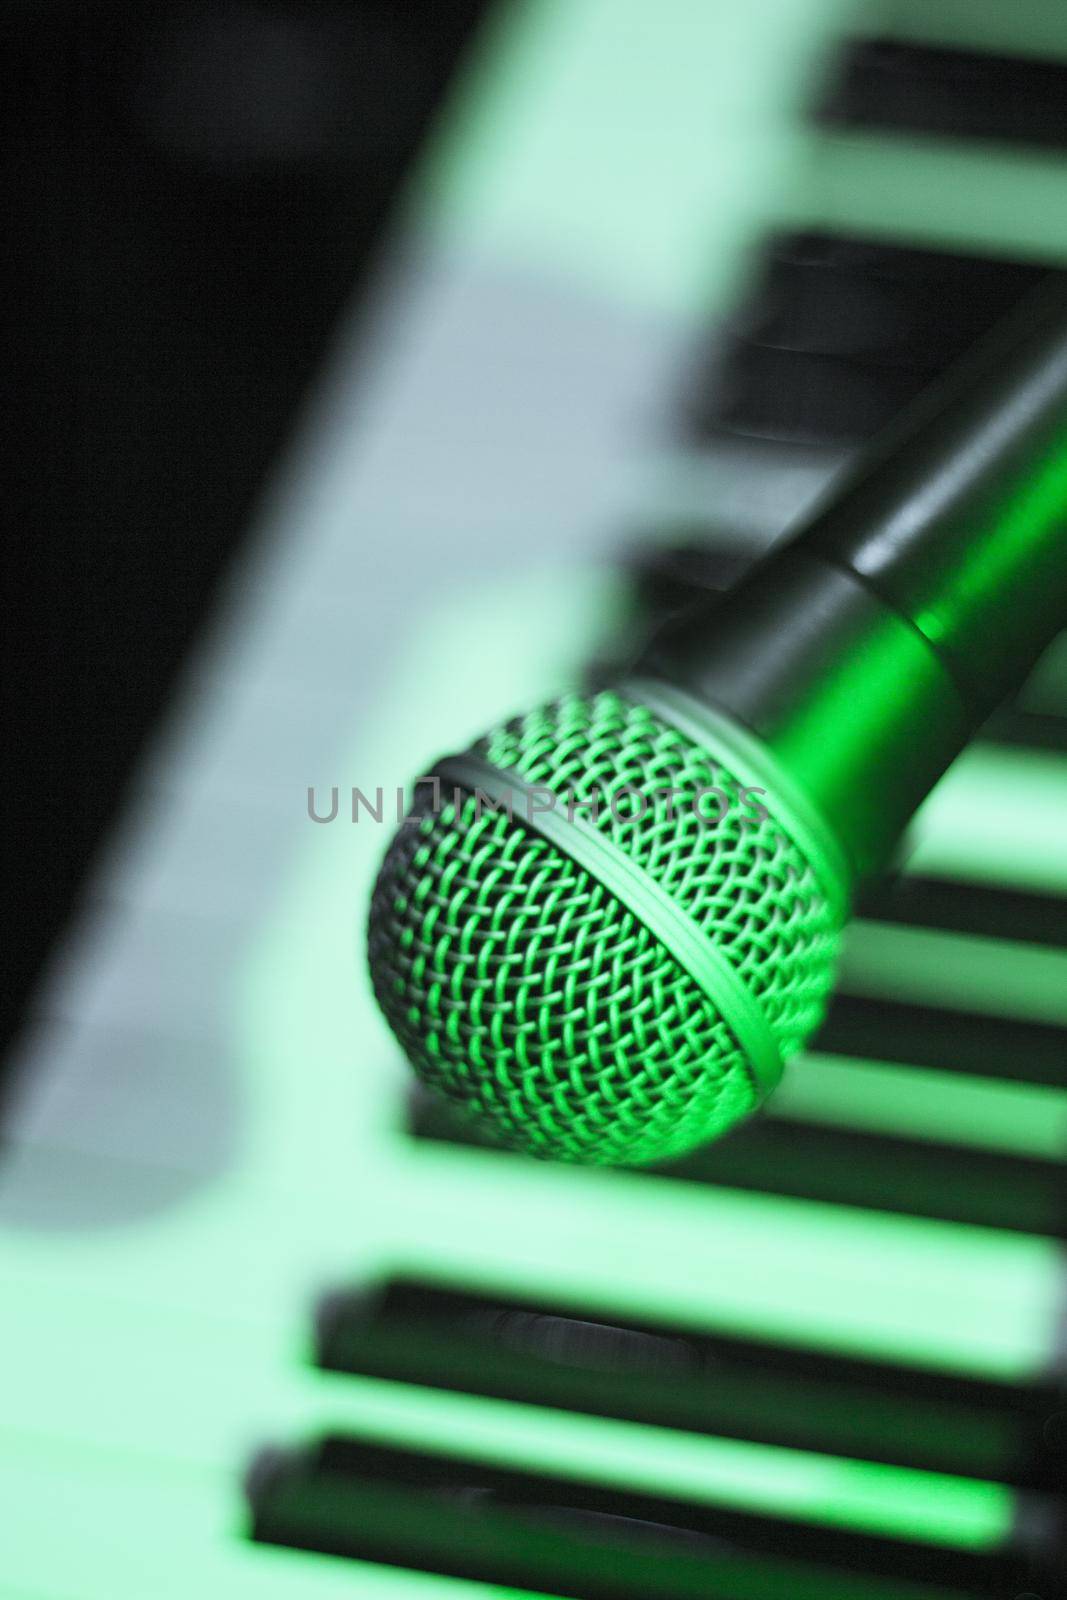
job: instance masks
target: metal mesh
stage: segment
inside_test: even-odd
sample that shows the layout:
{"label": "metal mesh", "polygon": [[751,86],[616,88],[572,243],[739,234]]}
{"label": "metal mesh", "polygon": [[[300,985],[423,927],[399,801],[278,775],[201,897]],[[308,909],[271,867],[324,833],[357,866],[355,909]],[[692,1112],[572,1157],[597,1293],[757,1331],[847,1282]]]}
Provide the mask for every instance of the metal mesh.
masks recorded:
{"label": "metal mesh", "polygon": [[[374,894],[369,958],[378,1001],[419,1074],[506,1143],[564,1159],[621,1163],[661,1160],[713,1138],[754,1107],[757,1095],[746,1057],[729,1023],[665,946],[603,884],[515,815],[514,821],[463,792],[434,815],[427,791],[389,850]],[[553,791],[670,896],[729,961],[763,1011],[783,1055],[792,1052],[819,1022],[831,981],[836,924],[808,862],[771,815],[773,795],[743,795],[737,779],[713,757],[644,707],[609,692],[589,698],[573,694],[493,731],[475,750],[497,769]]]}

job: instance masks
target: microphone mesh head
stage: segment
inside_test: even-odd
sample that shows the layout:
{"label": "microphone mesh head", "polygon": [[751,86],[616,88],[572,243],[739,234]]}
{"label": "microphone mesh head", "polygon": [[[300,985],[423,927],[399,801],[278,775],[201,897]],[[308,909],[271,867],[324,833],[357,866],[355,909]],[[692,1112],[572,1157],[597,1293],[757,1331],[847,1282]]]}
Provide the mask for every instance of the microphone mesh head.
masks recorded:
{"label": "microphone mesh head", "polygon": [[[533,826],[516,798],[512,816],[442,779],[442,805],[422,787],[381,868],[371,907],[368,959],[377,1000],[419,1076],[501,1143],[543,1156],[586,1162],[634,1164],[674,1157],[717,1136],[759,1104],[757,1075],[729,1004],[715,1003],[691,969],[591,868]],[[508,780],[548,788],[557,796],[556,823],[589,831],[671,900],[738,977],[783,1057],[795,1050],[819,1024],[830,988],[839,918],[804,851],[774,814],[775,795],[741,798],[742,781],[713,753],[638,702],[606,691],[591,697],[573,694],[493,730],[473,751]],[[700,792],[715,786],[731,803],[701,804]]]}

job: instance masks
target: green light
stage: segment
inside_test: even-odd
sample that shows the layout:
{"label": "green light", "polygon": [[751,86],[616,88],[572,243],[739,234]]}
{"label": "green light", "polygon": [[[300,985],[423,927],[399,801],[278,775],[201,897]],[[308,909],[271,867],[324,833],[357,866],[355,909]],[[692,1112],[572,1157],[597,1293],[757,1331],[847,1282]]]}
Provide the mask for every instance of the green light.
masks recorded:
{"label": "green light", "polygon": [[[315,1292],[343,1272],[355,1281],[391,1265],[494,1290],[516,1291],[615,1314],[968,1373],[1020,1380],[1042,1373],[1051,1357],[1062,1296],[1061,1256],[1052,1242],[753,1195],[708,1192],[642,1175],[553,1167],[477,1153],[419,1149],[390,1135],[406,1075],[368,993],[355,980],[353,916],[371,882],[382,843],[380,828],[306,829],[293,874],[247,956],[246,982],[236,990],[232,1066],[239,1067],[248,1113],[239,1163],[181,1207],[120,1229],[43,1234],[9,1223],[0,1234],[8,1360],[3,1420],[11,1426],[148,1454],[164,1450],[217,1464],[217,1484],[230,1484],[247,1448],[329,1414],[292,1374],[293,1355]],[[358,731],[343,782],[400,781],[434,742],[456,744],[566,675],[615,599],[600,580],[548,573],[443,601],[438,619],[422,629],[372,721]],[[77,1152],[24,1147],[7,1155],[5,1184],[68,1182]],[[36,1491],[27,1472],[5,1500],[18,1537],[42,1507],[54,1528],[55,1491]],[[898,971],[888,951],[880,980],[893,993],[937,970],[929,953]],[[479,637],[497,667],[488,679],[477,651],[449,652],[457,638]],[[972,980],[988,1008],[998,1003],[999,968]],[[105,1563],[101,1600],[121,1591]],[[3,1579],[21,1581],[4,1548]]]}
{"label": "green light", "polygon": [[767,1113],[775,1118],[820,1123],[1059,1161],[1067,1150],[1067,1090],[995,1079],[982,1079],[917,1067],[902,1067],[875,1061],[808,1053],[792,1063]]}
{"label": "green light", "polygon": [[489,1463],[555,1472],[567,1478],[690,1498],[706,1504],[778,1515],[895,1538],[960,1548],[995,1549],[1011,1532],[1015,1496],[1002,1485],[740,1441],[693,1436],[636,1424],[435,1391],[421,1391],[369,1379],[327,1376],[323,1384],[321,1421],[309,1420],[310,1432],[352,1429],[383,1442],[412,1444],[433,1451],[465,1450]]}
{"label": "green light", "polygon": [[985,1014],[1067,1024],[1067,951],[912,927],[889,925],[858,920],[850,924],[844,935],[839,973],[839,985],[849,993],[906,998]]}
{"label": "green light", "polygon": [[[905,851],[910,871],[1020,887],[1067,896],[1067,779],[1063,757],[978,743],[966,750],[938,785],[916,817]],[[1067,944],[1067,908],[1064,909],[1064,939]]]}
{"label": "green light", "polygon": [[1020,557],[1026,554],[1035,566],[1048,549],[1057,550],[1062,540],[1064,515],[1067,510],[1067,452],[1061,448],[1058,453],[1035,458],[1024,478],[1013,480],[1009,491],[984,508],[984,516],[968,523],[969,559],[956,564],[938,583],[936,598],[914,615],[915,626],[936,646],[945,641],[968,637],[975,616],[994,617],[1007,596],[1018,592]]}
{"label": "green light", "polygon": [[[490,1156],[381,1143],[405,1081],[401,1062],[368,993],[353,979],[352,918],[372,880],[382,842],[380,829],[316,830],[305,844],[303,861],[250,963],[243,1018],[247,1068],[274,1104],[266,1109],[264,1158],[291,1198],[311,1189],[301,1207],[315,1215],[323,1279],[330,1260],[361,1261],[363,1230],[349,1219],[368,1216],[385,1258],[435,1277],[567,1298],[578,1308],[593,1299],[618,1312],[895,1361],[916,1360],[977,1375],[1024,1377],[1041,1371],[1052,1349],[1061,1295],[1059,1256],[1051,1242],[753,1196],[725,1195],[621,1173],[539,1166]],[[400,783],[428,748],[456,747],[511,706],[531,702],[560,676],[559,663],[579,657],[608,599],[595,588],[549,574],[537,593],[528,579],[475,594],[460,614],[454,597],[423,631],[343,776],[358,782],[370,769]],[[907,993],[909,975],[933,988],[941,968],[926,951],[896,977],[891,949],[867,974],[889,994]],[[456,638],[479,637],[497,667],[488,679],[475,652],[454,649]],[[964,784],[937,824],[951,833],[970,793]],[[969,986],[995,1006],[999,980],[987,971]],[[312,1197],[343,1173],[334,1204],[325,1209]],[[308,1096],[305,1063],[315,1061],[317,1097]],[[1025,973],[1031,951],[1016,964]]]}
{"label": "green light", "polygon": [[[507,1284],[723,1330],[1009,1378],[1040,1373],[1052,1353],[1061,1287],[1060,1256],[1044,1241],[837,1213],[831,1208],[697,1191],[627,1175],[539,1169],[486,1156],[420,1151],[388,1138],[404,1081],[390,1041],[355,978],[353,919],[372,881],[380,834],[306,829],[293,873],[247,958],[246,982],[234,993],[232,1037],[210,1044],[235,1080],[243,1134],[233,1165],[172,1212],[97,1231],[37,1232],[9,1216],[0,1233],[6,1359],[0,1501],[5,1507],[0,1594],[104,1600],[151,1591],[152,1599],[360,1600],[484,1600],[485,1586],[244,1544],[238,1475],[248,1449],[268,1437],[344,1422],[417,1443],[463,1441],[508,1460],[525,1447],[550,1466],[557,1447],[606,1477],[623,1467],[721,1499],[980,1549],[1002,1537],[1012,1499],[995,1487],[775,1452],[690,1448],[643,1431],[555,1433],[556,1420],[447,1404],[420,1412],[409,1395],[295,1372],[292,1352],[316,1290],[343,1271],[355,1278],[406,1258],[442,1275]],[[668,309],[719,306],[728,295],[769,187],[788,190],[787,107],[821,42],[810,5],[690,7],[706,42],[680,49],[640,6],[560,4],[526,9],[462,151],[429,172],[420,194],[440,208],[419,227],[473,254]],[[566,682],[612,604],[606,585],[554,571],[444,602],[366,725],[354,729],[349,781],[403,782],[429,747],[456,747],[490,721]],[[976,158],[940,147],[852,167],[832,149],[814,205],[802,199],[803,226],[836,212],[858,226],[905,231],[913,200],[931,231],[1034,240],[1035,253],[1063,254],[1062,179],[1055,162],[985,150]],[[851,964],[888,992],[943,985],[969,1002],[1063,1016],[1064,964],[1001,948],[934,970],[940,946],[922,943],[907,960],[860,937]],[[1040,885],[1059,869],[1063,788],[1049,766],[1045,799],[991,856],[984,811],[958,833],[950,804],[928,859],[998,875],[1001,862]],[[93,1160],[74,1148],[27,1146],[6,1155],[5,1188],[78,1184]],[[137,1172],[100,1159],[93,1182],[135,1185]],[[1019,1100],[1005,1124],[1021,1142],[1035,1131]],[[667,72],[648,58],[648,43],[668,54]]]}
{"label": "green light", "polygon": [[896,240],[911,247],[958,249],[962,252],[1044,260],[1059,266],[1067,252],[1067,217],[1061,202],[1062,162],[1054,153],[996,144],[896,136],[890,141],[881,134],[821,134],[811,144],[807,165],[787,194],[775,220],[785,227],[823,230]]}
{"label": "green light", "polygon": [[[9,1360],[60,1361],[50,1402],[15,1392],[4,1412],[13,1453],[52,1450],[90,1477],[126,1461],[142,1475],[181,1489],[207,1473],[223,1473],[263,1437],[343,1431],[432,1451],[467,1450],[477,1459],[595,1480],[627,1488],[693,1497],[702,1503],[763,1510],[810,1521],[951,1546],[989,1549],[1010,1531],[1014,1495],[1004,1486],[796,1450],[714,1438],[298,1367],[291,1353],[250,1338],[250,1330],[218,1319],[169,1317],[160,1309],[89,1299],[76,1344],[55,1316],[55,1297],[30,1294],[14,1318]],[[92,1380],[104,1349],[129,1377],[122,1405]],[[186,1362],[196,1368],[197,1382],[181,1392],[160,1379]],[[222,1518],[225,1496],[215,1510]]]}
{"label": "green light", "polygon": [[[580,1309],[592,1300],[617,1316],[671,1322],[901,1363],[909,1362],[1013,1380],[1035,1375],[1047,1364],[1062,1301],[1061,1257],[1055,1240],[727,1190],[694,1193],[688,1184],[650,1183],[637,1174],[505,1162],[491,1154],[427,1150],[407,1167],[409,1187],[398,1222],[406,1241],[397,1267],[446,1283],[451,1275],[492,1292],[539,1293]],[[427,1238],[417,1240],[416,1222],[433,1208],[435,1220]]]}

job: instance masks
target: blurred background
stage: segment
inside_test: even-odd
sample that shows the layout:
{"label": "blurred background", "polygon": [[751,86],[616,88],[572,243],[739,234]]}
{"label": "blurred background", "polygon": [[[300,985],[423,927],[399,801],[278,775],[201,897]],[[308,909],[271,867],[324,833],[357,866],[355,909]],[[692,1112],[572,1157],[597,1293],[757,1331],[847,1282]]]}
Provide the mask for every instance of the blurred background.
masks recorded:
{"label": "blurred background", "polygon": [[8,954],[13,1021],[175,680],[175,676],[253,521],[254,508],[342,318],[376,266],[390,207],[481,8],[477,5],[211,4],[96,6],[15,3],[3,16],[9,238],[19,246],[6,260],[13,389],[19,396],[12,533],[5,547],[5,678],[11,689],[13,780],[5,786],[5,837],[18,936]]}
{"label": "blurred background", "polygon": [[501,1593],[932,1600],[1062,1594],[1067,1419],[1067,649],[1061,641],[929,800],[893,872],[860,907],[828,1026],[761,1119],[682,1164],[646,1173],[575,1172],[475,1148],[417,1095],[367,992],[362,953],[366,896],[392,827],[350,813],[351,787],[387,795],[503,714],[613,672],[669,612],[732,579],[792,526],[871,436],[1045,274],[1067,268],[1067,19],[1045,0],[761,0],[756,4],[574,0],[83,5],[12,0],[3,14],[12,516],[4,550],[8,776],[4,786],[5,984],[0,1253],[9,1357],[0,1387],[0,1477],[13,1525],[0,1548],[0,1597],[164,1594]]}

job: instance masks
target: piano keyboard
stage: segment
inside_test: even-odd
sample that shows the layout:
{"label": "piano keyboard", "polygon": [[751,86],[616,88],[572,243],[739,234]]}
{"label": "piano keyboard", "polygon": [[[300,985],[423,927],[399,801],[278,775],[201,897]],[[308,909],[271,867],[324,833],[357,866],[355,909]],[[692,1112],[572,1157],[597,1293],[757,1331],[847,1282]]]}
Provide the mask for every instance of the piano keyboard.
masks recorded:
{"label": "piano keyboard", "polygon": [[[719,585],[796,519],[869,430],[1039,271],[1067,261],[1062,188],[1067,24],[1039,5],[892,4],[871,24],[859,6],[779,0],[773,22],[737,7],[684,7],[686,38],[627,13],[648,49],[627,47],[622,8],[578,0],[567,11],[529,7],[474,72],[465,122],[431,158],[413,204],[416,251],[368,355],[357,331],[343,348],[265,512],[258,555],[189,679],[185,713],[168,732],[38,1003],[0,1171],[0,1272],[6,1357],[0,1400],[0,1600],[226,1595],[229,1600],[481,1600],[506,1593],[645,1600],[1058,1600],[1067,1564],[1067,655],[1056,650],[925,806],[892,877],[871,889],[847,940],[839,990],[823,1031],[759,1120],[675,1165],[643,1173],[559,1168],[477,1146],[416,1095],[365,990],[356,930],[388,831],[365,821],[309,822],[306,788],[402,786],[428,756],[573,680],[695,585]],[[745,122],[726,92],[737,75],[796,105],[807,67],[844,20],[860,40],[822,91],[810,150],[783,185],[746,127],[716,192],[699,142]],[[752,240],[764,251],[761,292],[723,327],[732,273]],[[655,527],[636,575],[619,577],[604,555]],[[682,391],[684,418],[671,451],[649,409]],[[722,226],[711,280],[690,277],[713,212]],[[991,110],[985,75],[1008,56],[1010,94]],[[945,318],[931,314],[946,275],[962,287]],[[697,358],[696,306],[718,331]],[[655,127],[647,168],[628,128]],[[845,298],[827,315],[827,273]]]}

